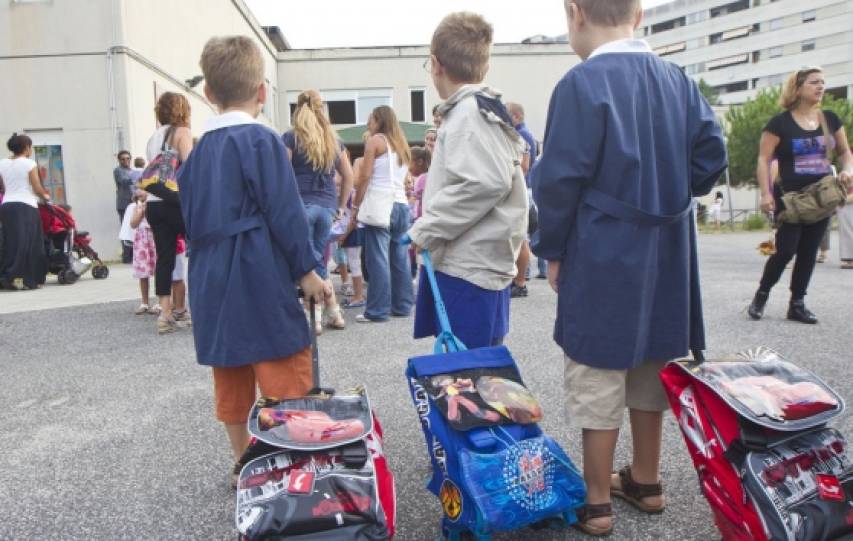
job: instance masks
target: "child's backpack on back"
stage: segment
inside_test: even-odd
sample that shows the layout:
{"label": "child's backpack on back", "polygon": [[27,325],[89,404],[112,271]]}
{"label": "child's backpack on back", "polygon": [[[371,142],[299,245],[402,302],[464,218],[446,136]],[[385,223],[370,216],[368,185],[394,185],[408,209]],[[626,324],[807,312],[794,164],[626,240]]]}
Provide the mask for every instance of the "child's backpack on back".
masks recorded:
{"label": "child's backpack on back", "polygon": [[669,363],[661,373],[661,378],[699,476],[700,487],[712,510],[716,524],[726,541],[813,541],[834,539],[853,532],[853,466],[847,454],[847,443],[842,434],[825,424],[844,410],[843,399],[814,374],[784,360],[773,351],[764,348],[729,359],[708,362],[678,361]]}

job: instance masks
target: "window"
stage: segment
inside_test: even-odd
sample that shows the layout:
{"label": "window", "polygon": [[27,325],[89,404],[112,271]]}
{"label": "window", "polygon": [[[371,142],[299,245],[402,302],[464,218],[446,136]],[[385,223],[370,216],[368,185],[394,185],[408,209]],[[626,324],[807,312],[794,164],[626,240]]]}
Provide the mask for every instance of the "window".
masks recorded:
{"label": "window", "polygon": [[752,62],[755,63],[759,62],[761,57],[760,51],[754,51],[752,54]]}
{"label": "window", "polygon": [[784,21],[782,18],[776,18],[778,19],[774,19],[769,22],[769,30],[776,30],[782,28]]}
{"label": "window", "polygon": [[425,89],[410,89],[411,119],[412,122],[424,122],[426,118],[425,113]]}
{"label": "window", "polygon": [[711,34],[709,37],[709,43],[712,44],[716,44],[721,42],[722,40],[723,33],[719,33]]}
{"label": "window", "polygon": [[768,55],[770,58],[774,58],[781,57],[783,54],[783,47],[779,46],[777,47],[769,48]]}
{"label": "window", "polygon": [[352,100],[343,100],[341,101],[327,101],[326,103],[328,110],[329,119],[332,124],[356,124],[356,102]]}
{"label": "window", "polygon": [[686,25],[686,20],[684,16],[679,18],[665,21],[652,25],[651,30],[652,35],[653,34],[673,29]]}
{"label": "window", "polygon": [[686,46],[686,42],[678,42],[680,43],[673,44],[655,49],[655,52],[660,56],[665,56],[670,54],[674,54],[685,50]]}
{"label": "window", "polygon": [[709,71],[749,62],[750,56],[747,52],[743,54],[736,55],[714,60],[706,63],[706,66]]}
{"label": "window", "polygon": [[748,90],[749,88],[749,81],[742,81],[714,87],[715,90],[721,94],[723,94],[741,91]]}
{"label": "window", "polygon": [[686,66],[685,71],[688,75],[694,75],[705,71],[705,63],[697,63]]}
{"label": "window", "polygon": [[814,21],[816,18],[816,10],[809,10],[802,13],[802,22],[805,23]]}
{"label": "window", "polygon": [[704,21],[708,19],[708,11],[704,10],[688,14],[686,17],[686,24],[691,24],[698,23]]}
{"label": "window", "polygon": [[806,40],[801,43],[801,51],[804,52],[811,51],[815,50],[816,44],[816,43],[815,39],[808,39],[810,40]]}
{"label": "window", "polygon": [[750,0],[739,0],[722,6],[715,7],[710,10],[710,17],[713,18],[726,15],[740,11],[745,10],[750,8]]}

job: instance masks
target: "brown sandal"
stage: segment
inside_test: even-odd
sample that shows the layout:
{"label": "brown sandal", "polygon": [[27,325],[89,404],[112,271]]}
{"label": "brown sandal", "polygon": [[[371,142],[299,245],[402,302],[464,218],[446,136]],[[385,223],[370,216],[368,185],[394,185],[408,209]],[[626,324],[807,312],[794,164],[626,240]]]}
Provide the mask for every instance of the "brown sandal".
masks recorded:
{"label": "brown sandal", "polygon": [[646,484],[636,483],[632,478],[630,466],[626,466],[618,472],[620,484],[618,488],[611,485],[611,495],[622,499],[636,508],[645,513],[652,514],[657,514],[663,512],[666,506],[665,502],[655,506],[647,504],[643,500],[648,497],[661,496],[663,495],[662,483]]}
{"label": "brown sandal", "polygon": [[574,527],[589,535],[597,537],[602,537],[609,536],[613,531],[613,524],[607,528],[598,527],[588,523],[589,520],[600,518],[613,518],[612,503],[604,503],[602,504],[586,504],[576,511],[578,522],[574,524]]}

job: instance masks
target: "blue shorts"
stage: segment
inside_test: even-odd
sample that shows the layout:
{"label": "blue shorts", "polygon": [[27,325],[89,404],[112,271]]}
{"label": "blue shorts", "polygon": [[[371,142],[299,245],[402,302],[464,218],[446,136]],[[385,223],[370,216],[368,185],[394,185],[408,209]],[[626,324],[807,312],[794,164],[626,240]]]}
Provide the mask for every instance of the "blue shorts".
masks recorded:
{"label": "blue shorts", "polygon": [[[499,345],[509,331],[510,288],[494,291],[481,288],[465,280],[436,272],[436,280],[445,305],[453,332],[469,349]],[[415,312],[414,337],[419,338],[438,335],[439,327],[432,292],[425,271],[421,268]]]}

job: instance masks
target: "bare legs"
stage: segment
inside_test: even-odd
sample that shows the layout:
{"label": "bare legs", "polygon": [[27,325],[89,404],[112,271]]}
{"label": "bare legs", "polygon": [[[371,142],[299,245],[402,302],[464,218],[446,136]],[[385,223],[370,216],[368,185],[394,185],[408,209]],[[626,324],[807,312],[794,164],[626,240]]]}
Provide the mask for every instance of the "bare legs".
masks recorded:
{"label": "bare legs", "polygon": [[[583,429],[583,450],[584,478],[587,484],[587,502],[591,504],[607,503],[611,501],[610,488],[613,483],[618,487],[619,480],[618,475],[613,475],[613,461],[619,430],[599,430]],[[633,480],[642,484],[651,484],[660,482],[660,461],[663,412],[648,412],[631,409],[630,413],[633,453],[631,472]],[[596,527],[606,528],[612,524],[612,517],[604,517],[589,520],[590,524]],[[643,498],[643,502],[655,507],[665,502],[663,495]]]}
{"label": "bare legs", "polygon": [[234,456],[235,462],[239,460],[249,444],[249,436],[245,423],[231,424],[224,423],[224,425],[232,450]]}

